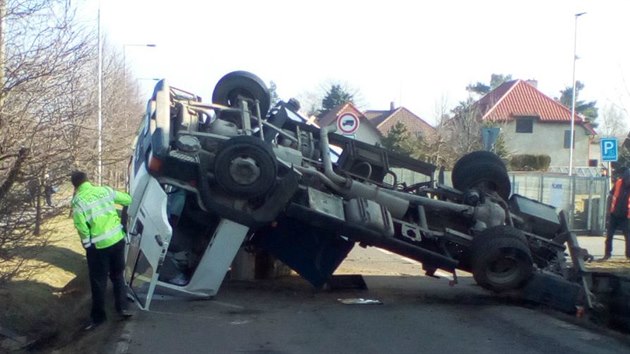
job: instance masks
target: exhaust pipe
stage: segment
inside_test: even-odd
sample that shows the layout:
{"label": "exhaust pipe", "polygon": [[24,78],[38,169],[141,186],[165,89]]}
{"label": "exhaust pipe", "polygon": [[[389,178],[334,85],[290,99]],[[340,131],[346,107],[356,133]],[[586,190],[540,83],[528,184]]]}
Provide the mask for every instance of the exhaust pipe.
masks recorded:
{"label": "exhaust pipe", "polygon": [[320,136],[320,146],[322,157],[325,176],[345,190],[345,194],[352,197],[360,197],[374,201],[387,208],[393,217],[398,218],[403,218],[409,207],[409,201],[386,192],[386,189],[375,186],[365,184],[339,175],[334,172],[329,153],[330,147],[328,134],[336,131],[336,125],[331,125],[321,129]]}
{"label": "exhaust pipe", "polygon": [[347,185],[349,179],[346,178],[337,174],[333,170],[332,163],[330,157],[330,146],[328,136],[328,134],[336,131],[336,125],[333,124],[323,128],[321,128],[320,135],[320,147],[322,156],[324,171],[325,175],[334,182],[338,184]]}

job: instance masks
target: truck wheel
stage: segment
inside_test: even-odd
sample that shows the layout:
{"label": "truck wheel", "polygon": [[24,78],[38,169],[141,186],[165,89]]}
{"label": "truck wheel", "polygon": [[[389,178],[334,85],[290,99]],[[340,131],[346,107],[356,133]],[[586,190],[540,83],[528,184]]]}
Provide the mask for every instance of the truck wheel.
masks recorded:
{"label": "truck wheel", "polygon": [[248,198],[253,198],[261,196],[267,193],[275,184],[277,173],[277,164],[272,148],[258,138],[251,136],[237,136],[224,142],[220,148],[215,158],[214,165],[214,172],[215,178],[219,186],[229,194],[236,197]]}
{"label": "truck wheel", "polygon": [[452,183],[455,188],[464,191],[473,188],[479,188],[485,191],[494,191],[501,197],[506,200],[509,198],[511,191],[511,183],[505,166],[501,160],[495,154],[485,151],[475,151],[461,158],[455,165],[452,172]]}
{"label": "truck wheel", "polygon": [[533,270],[533,263],[530,251],[524,236],[519,230],[508,226],[497,226],[485,230],[479,235],[474,238],[471,247],[471,258],[473,278],[483,288],[498,292],[511,290],[520,288],[531,277]]}
{"label": "truck wheel", "polygon": [[[238,103],[237,96],[242,96],[246,98],[259,101],[262,118],[266,116],[271,104],[271,96],[269,90],[265,84],[258,76],[246,71],[235,71],[227,74],[218,81],[213,92],[212,99],[213,103],[223,104],[232,107],[236,107]],[[254,107],[249,108],[254,112]]]}
{"label": "truck wheel", "polygon": [[455,164],[452,171],[452,176],[458,176],[466,174],[466,169],[469,164],[481,161],[485,163],[494,163],[503,168],[503,170],[507,171],[505,165],[501,159],[495,154],[489,151],[479,150],[481,151],[474,151],[465,155],[458,160]]}

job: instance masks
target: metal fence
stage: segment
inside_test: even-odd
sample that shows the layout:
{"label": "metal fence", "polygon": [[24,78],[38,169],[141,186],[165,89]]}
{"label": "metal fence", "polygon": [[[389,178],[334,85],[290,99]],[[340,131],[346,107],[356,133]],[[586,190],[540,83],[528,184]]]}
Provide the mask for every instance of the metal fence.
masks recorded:
{"label": "metal fence", "polygon": [[579,234],[602,235],[605,229],[605,224],[607,197],[610,187],[608,177],[576,176],[561,175],[550,173],[522,172],[511,172],[510,176],[512,187],[512,193],[519,194],[553,206],[557,208],[565,210],[569,218],[569,226],[571,230]]}
{"label": "metal fence", "polygon": [[[569,228],[578,234],[603,235],[605,231],[605,224],[607,197],[610,187],[608,177],[580,175],[569,176],[565,174],[555,173],[529,172],[509,172],[512,188],[512,192],[553,206],[566,212],[569,219]],[[395,172],[399,182],[405,181],[408,185],[429,180],[426,176],[416,173],[396,169]],[[450,172],[445,170],[445,183],[450,186],[451,182]]]}

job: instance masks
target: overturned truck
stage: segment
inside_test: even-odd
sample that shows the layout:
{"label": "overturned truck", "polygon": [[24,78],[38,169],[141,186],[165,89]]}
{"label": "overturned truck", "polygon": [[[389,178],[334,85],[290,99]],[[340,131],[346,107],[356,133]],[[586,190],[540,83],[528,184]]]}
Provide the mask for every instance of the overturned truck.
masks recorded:
{"label": "overturned truck", "polygon": [[[271,107],[269,90],[258,76],[240,71],[227,74],[217,83],[210,102],[205,102],[195,94],[171,87],[163,80],[158,83],[148,103],[129,166],[129,190],[134,199],[128,211],[127,283],[141,308],[148,309],[155,290],[209,298],[216,294],[239,248],[264,250],[285,263],[316,287],[324,286],[355,244],[378,247],[421,262],[425,272],[432,276],[438,269],[451,273],[456,281],[456,270],[471,272],[479,286],[497,292],[525,289],[530,298],[557,302],[569,310],[577,303],[591,304],[576,238],[568,229],[565,215],[554,208],[519,195],[511,195],[510,181],[504,163],[491,152],[477,151],[462,157],[452,169],[452,188],[444,184],[442,171],[434,165],[336,134],[335,125],[319,128],[300,115],[298,101],[280,102]],[[569,297],[568,306],[566,299],[556,299],[558,293]],[[574,259],[567,263],[567,248]]]}

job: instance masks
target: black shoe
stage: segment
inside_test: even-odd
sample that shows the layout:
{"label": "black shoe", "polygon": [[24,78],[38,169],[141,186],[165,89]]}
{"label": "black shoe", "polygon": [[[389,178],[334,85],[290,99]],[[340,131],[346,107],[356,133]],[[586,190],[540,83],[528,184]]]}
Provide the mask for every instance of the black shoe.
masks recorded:
{"label": "black shoe", "polygon": [[82,329],[85,331],[93,331],[104,323],[104,321],[98,322],[91,321]]}
{"label": "black shoe", "polygon": [[123,310],[119,312],[120,317],[124,320],[131,318],[135,314],[129,310]]}
{"label": "black shoe", "polygon": [[605,255],[605,256],[599,259],[599,261],[605,261],[610,259],[612,257],[609,255]]}

